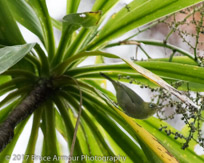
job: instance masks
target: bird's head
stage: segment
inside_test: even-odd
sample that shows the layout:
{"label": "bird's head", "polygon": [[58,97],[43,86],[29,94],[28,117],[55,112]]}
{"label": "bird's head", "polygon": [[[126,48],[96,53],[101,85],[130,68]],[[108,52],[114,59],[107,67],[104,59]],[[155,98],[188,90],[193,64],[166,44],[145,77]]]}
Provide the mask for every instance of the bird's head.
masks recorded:
{"label": "bird's head", "polygon": [[148,104],[149,108],[154,109],[156,109],[158,106],[157,105],[153,103],[150,103]]}
{"label": "bird's head", "polygon": [[153,103],[148,103],[149,110],[151,110],[155,112],[161,109],[161,107]]}

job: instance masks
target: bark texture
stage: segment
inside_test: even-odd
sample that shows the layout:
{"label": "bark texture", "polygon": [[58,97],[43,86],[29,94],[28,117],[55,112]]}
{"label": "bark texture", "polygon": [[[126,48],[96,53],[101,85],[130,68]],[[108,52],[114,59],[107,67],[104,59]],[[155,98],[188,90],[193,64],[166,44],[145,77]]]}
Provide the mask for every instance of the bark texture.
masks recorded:
{"label": "bark texture", "polygon": [[9,114],[7,118],[4,122],[0,124],[0,153],[12,139],[14,135],[14,130],[18,123],[19,123],[25,119],[30,115],[46,100],[53,94],[54,90],[52,86],[52,82],[49,80],[43,79],[38,81],[38,83],[26,98]]}

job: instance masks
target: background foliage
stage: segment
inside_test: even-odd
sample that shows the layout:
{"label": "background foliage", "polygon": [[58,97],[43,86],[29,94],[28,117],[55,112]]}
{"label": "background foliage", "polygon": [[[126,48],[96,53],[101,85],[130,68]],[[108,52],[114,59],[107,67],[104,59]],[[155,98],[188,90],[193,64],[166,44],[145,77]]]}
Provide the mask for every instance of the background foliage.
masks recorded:
{"label": "background foliage", "polygon": [[[202,134],[203,110],[203,97],[201,93],[204,88],[203,78],[204,74],[202,48],[203,23],[204,9],[202,0],[167,0],[163,1],[157,0],[135,0],[125,5],[111,16],[107,15],[120,0],[96,0],[91,12],[77,13],[80,0],[67,0],[67,15],[60,21],[51,18],[45,0],[0,0],[0,94],[3,98],[0,103],[0,121],[2,125],[9,115],[26,97],[30,96],[30,92],[42,78],[53,82],[54,94],[30,116],[16,126],[13,139],[0,154],[0,160],[9,161],[4,159],[6,155],[11,155],[17,142],[29,119],[32,118],[32,127],[25,155],[35,154],[39,131],[42,131],[44,138],[42,144],[42,156],[63,155],[58,135],[59,133],[67,143],[68,149],[67,155],[72,155],[105,156],[126,156],[126,162],[203,162],[203,156],[197,155],[194,151],[195,145],[204,146]],[[106,84],[104,79],[100,76],[99,72],[103,72],[114,79],[139,85],[149,87],[154,93],[153,101],[159,105],[163,106],[157,117],[152,117],[146,120],[136,120],[125,115],[118,106],[114,104],[115,96],[101,85]],[[135,45],[148,57],[147,61],[134,59],[130,61],[117,54],[113,54],[106,52],[111,46]],[[171,28],[165,40],[134,40],[135,36],[149,29],[159,23],[167,24]],[[144,45],[163,47],[169,49],[170,57],[154,59],[145,49]],[[162,120],[172,118],[174,114],[180,114],[182,119],[186,124],[181,131],[178,131]],[[39,43],[26,44],[17,23],[25,27],[39,38]],[[186,50],[171,44],[171,38],[176,33],[191,48]],[[97,56],[95,65],[79,66],[89,56]],[[130,31],[140,27],[139,32],[118,42],[116,39]],[[59,45],[56,44],[52,28],[57,28],[62,32]],[[103,63],[106,58],[117,58],[124,62],[117,64],[113,63],[109,64]],[[181,21],[175,21],[177,16],[168,16],[180,10],[185,13]],[[173,106],[175,111],[171,116],[163,115],[165,108]],[[193,23],[195,31],[191,33],[183,28]],[[20,157],[24,157],[24,162],[33,162],[30,156],[27,161],[24,155]],[[195,4],[199,5],[186,10],[182,10]],[[75,146],[71,145],[76,138]],[[77,130],[77,136],[73,135]],[[189,40],[194,40],[192,44]],[[196,13],[199,17],[195,18]]]}

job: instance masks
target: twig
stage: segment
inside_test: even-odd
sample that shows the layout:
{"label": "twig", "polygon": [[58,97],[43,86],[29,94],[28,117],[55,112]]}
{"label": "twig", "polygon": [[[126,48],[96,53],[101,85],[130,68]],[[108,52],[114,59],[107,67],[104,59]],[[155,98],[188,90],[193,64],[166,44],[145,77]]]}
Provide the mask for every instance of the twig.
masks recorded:
{"label": "twig", "polygon": [[[73,154],[76,140],[77,133],[80,120],[80,118],[82,110],[82,92],[80,88],[79,84],[76,79],[75,79],[71,77],[70,77],[76,84],[79,90],[80,96],[80,103],[78,116],[74,132],[72,143],[69,157],[71,158]],[[71,163],[71,159],[67,162],[70,163]]]}
{"label": "twig", "polygon": [[172,62],[173,58],[176,53],[176,51],[174,49],[173,52],[170,57],[169,60],[169,62]]}
{"label": "twig", "polygon": [[133,38],[143,32],[150,29],[155,26],[161,22],[163,21],[159,20],[157,21],[156,21],[152,23],[145,27],[141,30],[138,28],[138,32],[135,34],[125,39],[125,40],[129,40]]}
{"label": "twig", "polygon": [[193,54],[191,54],[186,51],[185,51],[182,49],[173,45],[166,43],[154,40],[125,40],[123,41],[122,41],[115,43],[107,45],[106,48],[113,47],[113,46],[128,45],[136,45],[140,46],[141,44],[142,43],[146,45],[157,46],[161,47],[165,47],[169,49],[173,50],[179,53],[184,55],[185,56],[186,56],[195,61],[194,57],[191,55]]}
{"label": "twig", "polygon": [[152,59],[151,58],[141,45],[138,47],[141,49],[148,59]]}

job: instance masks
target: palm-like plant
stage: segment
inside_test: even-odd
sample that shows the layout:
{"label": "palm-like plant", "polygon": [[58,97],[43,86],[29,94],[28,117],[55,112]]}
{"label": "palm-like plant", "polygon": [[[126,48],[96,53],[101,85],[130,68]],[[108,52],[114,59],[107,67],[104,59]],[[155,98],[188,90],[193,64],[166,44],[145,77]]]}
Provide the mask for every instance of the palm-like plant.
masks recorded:
{"label": "palm-like plant", "polygon": [[[0,103],[0,120],[1,124],[0,139],[1,147],[7,147],[0,153],[0,160],[5,160],[5,155],[11,155],[16,143],[32,113],[34,112],[32,129],[25,155],[34,154],[39,130],[40,128],[44,134],[42,156],[59,156],[61,152],[60,145],[56,136],[56,132],[60,133],[67,142],[71,155],[103,156],[112,156],[111,160],[116,156],[126,156],[125,162],[175,162],[179,161],[184,162],[203,162],[203,158],[193,153],[193,146],[197,143],[192,141],[189,148],[184,151],[181,148],[182,139],[177,141],[157,130],[159,123],[166,124],[153,117],[143,121],[130,118],[117,108],[111,101],[115,101],[115,96],[101,86],[102,82],[99,72],[107,72],[113,79],[117,79],[119,74],[131,77],[143,84],[156,87],[153,82],[174,94],[189,105],[197,106],[186,97],[182,96],[179,92],[164,81],[170,82],[179,80],[188,81],[191,85],[191,90],[203,91],[203,68],[196,65],[196,58],[175,47],[180,53],[186,55],[182,60],[171,62],[154,60],[134,63],[122,58],[123,64],[103,64],[103,57],[120,58],[120,56],[104,52],[104,49],[114,45],[109,42],[133,29],[192,5],[200,2],[203,0],[167,0],[163,1],[155,0],[148,0],[133,1],[109,18],[101,28],[101,25],[109,11],[117,4],[120,0],[96,0],[91,12],[77,13],[80,0],[67,0],[67,13],[62,22],[54,20],[49,15],[45,0],[0,0],[0,42],[1,46],[0,53],[0,96],[6,95]],[[26,44],[16,22],[21,24],[37,36],[42,44]],[[92,65],[80,67],[79,64],[90,56],[96,56],[101,64]],[[58,46],[56,49],[53,33],[53,27],[57,28],[63,32]],[[146,68],[162,77],[164,80],[144,69]],[[126,40],[120,44],[137,43]],[[32,158],[28,157],[23,161],[32,162]],[[85,159],[78,162],[91,162]],[[189,71],[182,71],[182,67]],[[162,44],[171,48],[173,46]],[[185,85],[181,89],[186,90]],[[126,83],[129,80],[123,79]]]}

